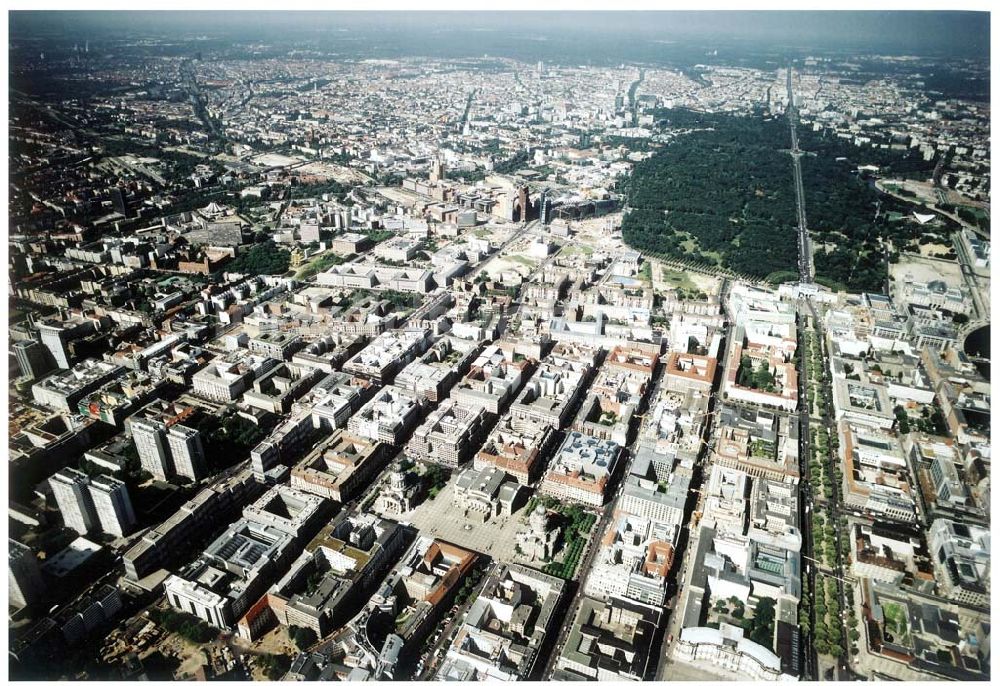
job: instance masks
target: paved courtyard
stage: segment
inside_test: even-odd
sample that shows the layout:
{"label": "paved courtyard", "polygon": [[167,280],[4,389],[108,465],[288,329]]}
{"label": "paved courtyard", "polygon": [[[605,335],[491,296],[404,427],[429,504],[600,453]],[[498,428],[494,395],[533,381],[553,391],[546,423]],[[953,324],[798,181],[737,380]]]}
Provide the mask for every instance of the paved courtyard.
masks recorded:
{"label": "paved courtyard", "polygon": [[500,515],[482,523],[472,518],[466,519],[463,511],[453,504],[454,486],[458,476],[457,471],[433,500],[427,499],[416,508],[398,517],[400,521],[409,522],[424,535],[435,537],[487,555],[498,561],[528,563],[529,559],[515,554],[516,532],[528,527],[521,519],[527,515],[524,505],[511,516]]}
{"label": "paved courtyard", "polygon": [[681,662],[669,662],[664,667],[659,677],[666,681],[705,681],[709,682],[730,681],[738,680],[730,673],[719,670],[717,672],[703,667]]}

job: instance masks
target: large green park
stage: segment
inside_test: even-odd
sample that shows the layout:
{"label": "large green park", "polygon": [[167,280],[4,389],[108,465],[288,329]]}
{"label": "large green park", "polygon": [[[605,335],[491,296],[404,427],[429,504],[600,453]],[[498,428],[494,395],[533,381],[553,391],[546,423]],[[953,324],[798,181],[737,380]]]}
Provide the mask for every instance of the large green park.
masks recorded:
{"label": "large green park", "polygon": [[[622,225],[624,239],[633,247],[659,255],[723,267],[747,275],[779,282],[797,278],[797,219],[788,120],[783,116],[767,116],[760,112],[747,116],[676,110],[657,110],[657,132],[672,134],[671,141],[637,165],[623,186],[627,208]],[[901,143],[896,150],[858,146],[829,132],[800,126],[799,147],[806,153],[801,159],[806,212],[815,254],[816,281],[834,288],[852,291],[881,291],[887,279],[887,263],[898,260],[901,249],[928,238],[917,222],[899,221],[921,207],[876,191],[858,169],[863,165],[880,177],[929,179],[937,159],[924,160],[920,152]],[[957,227],[946,222],[946,230],[932,240],[947,241],[947,231]]]}

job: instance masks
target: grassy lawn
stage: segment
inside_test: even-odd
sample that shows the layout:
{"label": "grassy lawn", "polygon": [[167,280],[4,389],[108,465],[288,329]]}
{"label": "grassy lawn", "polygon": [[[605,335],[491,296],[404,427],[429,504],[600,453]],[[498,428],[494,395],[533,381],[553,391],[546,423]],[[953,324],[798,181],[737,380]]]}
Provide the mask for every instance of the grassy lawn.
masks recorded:
{"label": "grassy lawn", "polygon": [[327,252],[312,259],[305,265],[299,269],[295,276],[298,279],[304,279],[309,278],[320,272],[325,271],[331,267],[343,263],[343,258],[336,254],[331,252]]}
{"label": "grassy lawn", "polygon": [[800,276],[798,272],[786,270],[781,270],[770,273],[766,278],[767,281],[773,284],[779,284],[789,282],[794,282],[799,280]]}
{"label": "grassy lawn", "polygon": [[716,251],[702,251],[701,254],[705,257],[713,261],[716,265],[721,264],[722,260],[722,254]]}
{"label": "grassy lawn", "polygon": [[588,256],[592,255],[594,251],[594,248],[588,245],[579,243],[570,244],[564,245],[561,251],[561,255],[568,256],[576,254],[584,254]]}
{"label": "grassy lawn", "polygon": [[662,280],[671,285],[677,288],[693,291],[698,290],[696,286],[685,272],[662,268],[661,273]]}
{"label": "grassy lawn", "polygon": [[891,635],[895,643],[902,645],[910,645],[908,625],[905,606],[898,603],[888,602],[883,602],[882,607],[885,620],[884,625],[886,632]]}
{"label": "grassy lawn", "polygon": [[538,260],[533,260],[529,258],[522,255],[508,255],[503,258],[529,267],[533,267],[538,264]]}

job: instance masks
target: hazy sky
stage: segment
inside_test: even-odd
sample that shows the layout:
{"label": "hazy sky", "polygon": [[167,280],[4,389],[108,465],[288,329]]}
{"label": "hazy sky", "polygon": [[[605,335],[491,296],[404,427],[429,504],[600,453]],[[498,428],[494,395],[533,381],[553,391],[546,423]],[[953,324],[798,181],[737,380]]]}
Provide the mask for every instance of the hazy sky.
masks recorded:
{"label": "hazy sky", "polygon": [[646,38],[722,38],[829,46],[838,45],[866,45],[869,49],[939,51],[989,56],[989,14],[984,12],[890,11],[824,11],[790,12],[786,11],[622,12],[273,12],[213,11],[183,12],[164,11],[142,12],[123,11],[61,12],[10,12],[10,38],[26,37],[38,31],[94,32],[103,34],[134,30],[168,34],[172,32],[202,32],[210,35],[245,33],[248,37],[277,36],[297,31],[381,29],[423,32],[491,30],[539,35],[580,32],[640,36]]}

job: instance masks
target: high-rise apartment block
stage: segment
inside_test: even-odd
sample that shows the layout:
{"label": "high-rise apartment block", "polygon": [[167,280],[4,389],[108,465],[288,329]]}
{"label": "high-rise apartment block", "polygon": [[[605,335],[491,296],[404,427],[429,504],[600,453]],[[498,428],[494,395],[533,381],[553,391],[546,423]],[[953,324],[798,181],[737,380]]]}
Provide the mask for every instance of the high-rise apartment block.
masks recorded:
{"label": "high-rise apartment block", "polygon": [[169,449],[166,441],[162,423],[153,421],[130,419],[128,423],[131,429],[132,437],[143,469],[161,480],[165,480],[170,470]]}
{"label": "high-rise apartment block", "polygon": [[130,532],[136,523],[136,517],[131,503],[126,485],[121,481],[112,477],[101,475],[92,479],[89,485],[89,492],[99,523],[102,532],[120,537]]}
{"label": "high-rise apartment block", "polygon": [[167,442],[172,462],[173,469],[178,475],[186,477],[196,482],[206,472],[205,457],[200,431],[181,425],[173,425],[167,432]]}
{"label": "high-rise apartment block", "polygon": [[83,535],[90,533],[105,533],[120,537],[132,530],[136,520],[126,485],[121,481],[109,476],[101,475],[92,479],[82,472],[71,468],[66,468],[56,473],[49,481],[65,525]]}
{"label": "high-rise apartment block", "polygon": [[41,576],[36,555],[29,547],[13,540],[9,540],[8,584],[9,588],[9,604],[19,609],[33,604],[41,597],[44,591],[44,583]]}
{"label": "high-rise apartment block", "polygon": [[142,467],[159,480],[165,480],[174,475],[184,476],[196,482],[205,475],[207,470],[204,450],[200,432],[178,423],[193,414],[193,408],[181,408],[165,402],[151,407],[127,421]]}
{"label": "high-rise apartment block", "polygon": [[40,341],[29,340],[25,341],[16,341],[12,345],[21,375],[33,379],[38,378],[48,371],[53,368],[47,348]]}
{"label": "high-rise apartment block", "polygon": [[49,483],[66,527],[74,530],[81,534],[85,534],[96,529],[98,525],[98,519],[88,490],[89,478],[83,472],[70,468],[64,468],[49,479]]}

